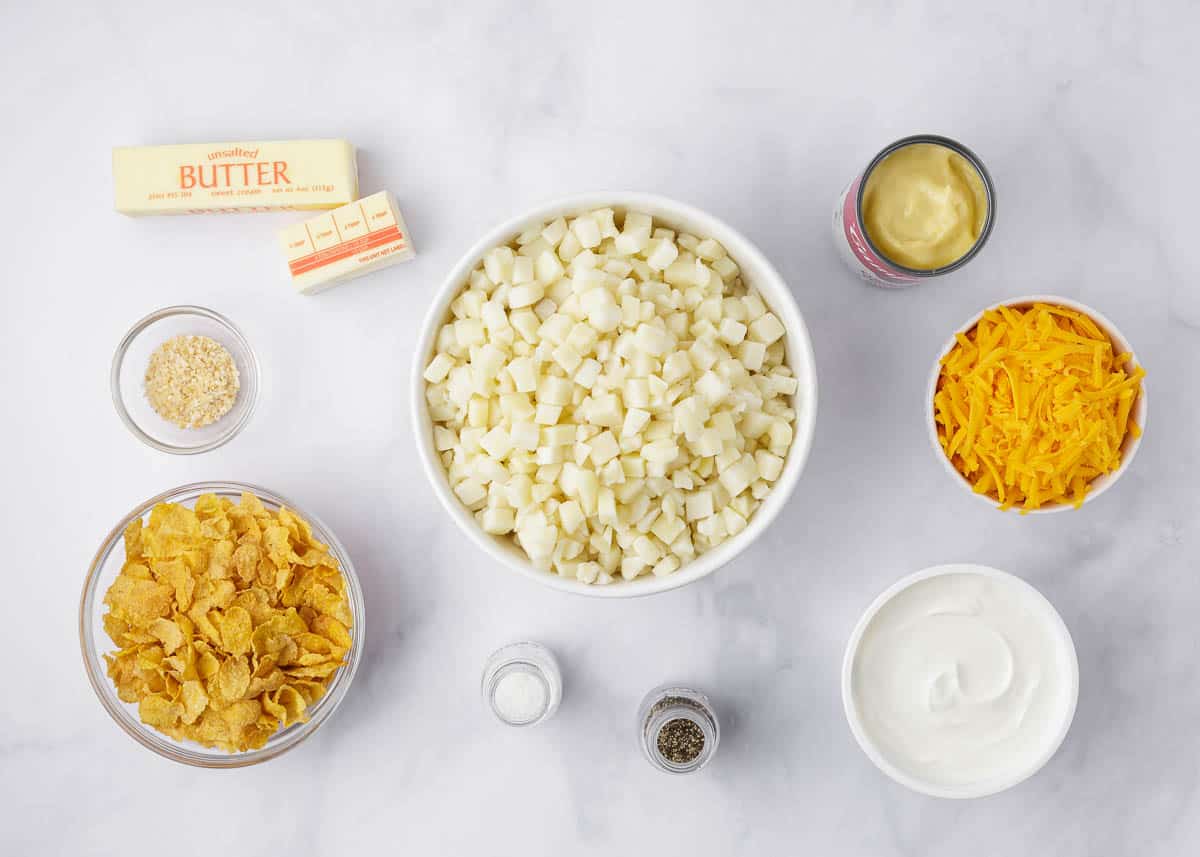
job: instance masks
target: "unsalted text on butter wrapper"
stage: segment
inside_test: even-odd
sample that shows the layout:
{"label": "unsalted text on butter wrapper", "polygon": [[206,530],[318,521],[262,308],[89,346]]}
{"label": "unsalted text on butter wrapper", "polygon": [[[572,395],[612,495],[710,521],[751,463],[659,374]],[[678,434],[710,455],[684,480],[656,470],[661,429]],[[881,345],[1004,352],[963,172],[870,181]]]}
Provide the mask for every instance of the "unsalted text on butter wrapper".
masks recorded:
{"label": "unsalted text on butter wrapper", "polygon": [[343,205],[357,198],[357,172],[354,146],[343,140],[312,140],[125,147],[113,149],[115,210],[128,215],[183,214],[328,209]]}

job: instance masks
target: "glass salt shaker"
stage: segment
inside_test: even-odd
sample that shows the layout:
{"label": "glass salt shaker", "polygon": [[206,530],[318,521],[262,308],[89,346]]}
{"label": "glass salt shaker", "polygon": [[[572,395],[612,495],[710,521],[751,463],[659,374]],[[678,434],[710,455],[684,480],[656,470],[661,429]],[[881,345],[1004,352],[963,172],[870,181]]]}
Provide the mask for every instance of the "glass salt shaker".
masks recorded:
{"label": "glass salt shaker", "polygon": [[704,767],[715,753],[719,742],[720,729],[716,713],[708,697],[698,690],[676,685],[663,685],[651,691],[642,701],[637,718],[639,740],[643,753],[653,766],[665,772],[680,774],[697,771]]}
{"label": "glass salt shaker", "polygon": [[557,711],[562,695],[562,681],[559,666],[552,652],[540,643],[526,641],[509,644],[494,652],[485,664],[481,685],[483,699],[495,716],[503,723],[513,726],[531,726],[546,720]]}

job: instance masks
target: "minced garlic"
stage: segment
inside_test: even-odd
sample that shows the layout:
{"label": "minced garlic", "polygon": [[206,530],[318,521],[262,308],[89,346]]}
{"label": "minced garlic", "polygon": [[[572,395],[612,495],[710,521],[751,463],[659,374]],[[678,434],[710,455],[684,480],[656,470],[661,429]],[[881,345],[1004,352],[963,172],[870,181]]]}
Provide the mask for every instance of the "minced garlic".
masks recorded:
{"label": "minced garlic", "polygon": [[213,338],[195,335],[180,335],[165,341],[151,354],[145,377],[145,391],[150,404],[162,418],[181,428],[198,428],[211,424],[225,415],[234,406],[240,387],[239,372],[229,351]]}
{"label": "minced garlic", "polygon": [[987,311],[973,330],[958,335],[956,344],[943,358],[933,406],[939,442],[956,469],[972,484],[974,491],[995,498],[1004,509],[1019,504],[1024,511],[1061,503],[1081,505],[1095,478],[1119,468],[1125,436],[1139,437],[1140,429],[1130,417],[1145,372],[1128,353],[1116,354],[1108,336],[1087,315],[1061,306],[1039,303],[1027,308],[1001,307]]}

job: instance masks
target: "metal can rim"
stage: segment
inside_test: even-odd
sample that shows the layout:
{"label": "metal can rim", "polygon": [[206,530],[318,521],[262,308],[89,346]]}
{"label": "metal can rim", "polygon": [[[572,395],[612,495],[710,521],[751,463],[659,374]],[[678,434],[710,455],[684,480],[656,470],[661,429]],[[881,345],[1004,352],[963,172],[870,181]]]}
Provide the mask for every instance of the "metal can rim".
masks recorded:
{"label": "metal can rim", "polygon": [[907,267],[896,262],[878,248],[865,228],[860,229],[863,238],[874,253],[897,271],[919,278],[930,278],[951,272],[963,266],[978,254],[990,237],[995,219],[996,195],[993,181],[982,161],[972,150],[955,140],[944,136],[932,134],[918,134],[902,138],[886,146],[871,160],[861,175],[855,201],[855,215],[860,225],[863,223],[862,208],[864,189],[873,170],[887,157],[898,150],[911,145],[924,143],[937,145],[951,150],[965,158],[979,174],[983,182],[988,206],[984,224],[979,236],[969,250],[951,264],[931,269],[919,269]]}

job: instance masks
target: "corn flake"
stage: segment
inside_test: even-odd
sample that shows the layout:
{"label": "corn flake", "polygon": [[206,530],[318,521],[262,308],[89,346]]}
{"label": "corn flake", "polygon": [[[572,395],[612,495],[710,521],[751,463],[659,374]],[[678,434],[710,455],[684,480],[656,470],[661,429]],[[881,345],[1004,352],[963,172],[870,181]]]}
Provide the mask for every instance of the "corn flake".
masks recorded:
{"label": "corn flake", "polygon": [[109,675],[122,701],[137,705],[141,721],[171,737],[235,753],[261,747],[280,729],[306,720],[308,707],[320,699],[344,662],[352,643],[352,619],[344,579],[327,546],[314,539],[310,524],[286,508],[271,513],[256,496],[246,493],[236,502],[210,494],[199,497],[193,508],[167,503],[155,505],[146,521],[133,521],[124,532],[125,564],[105,595],[104,629],[118,648],[105,656]]}

